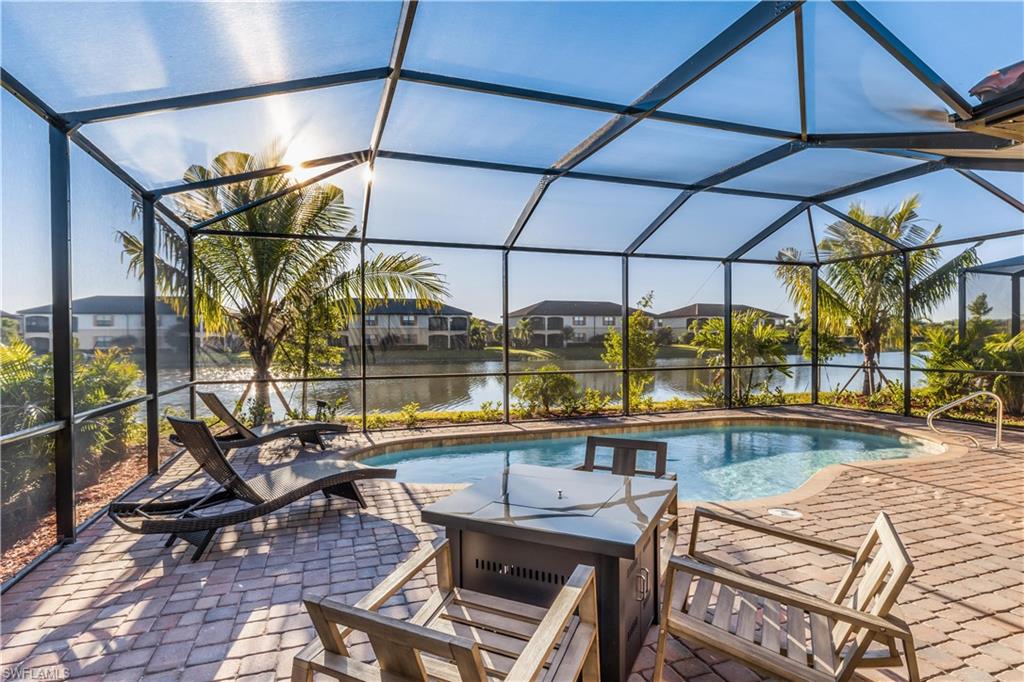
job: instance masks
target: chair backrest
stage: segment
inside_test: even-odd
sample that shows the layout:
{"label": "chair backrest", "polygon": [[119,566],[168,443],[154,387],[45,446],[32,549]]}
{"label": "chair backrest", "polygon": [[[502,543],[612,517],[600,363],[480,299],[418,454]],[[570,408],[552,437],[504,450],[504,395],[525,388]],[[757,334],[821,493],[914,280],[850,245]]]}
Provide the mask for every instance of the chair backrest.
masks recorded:
{"label": "chair backrest", "polygon": [[166,417],[186,449],[201,468],[218,483],[241,499],[256,504],[264,502],[264,498],[258,494],[241,478],[225,456],[206,424],[202,421],[169,416]]}
{"label": "chair backrest", "polygon": [[[890,614],[902,590],[913,571],[913,564],[889,517],[884,512],[880,512],[858,550],[854,559],[839,585],[833,598],[833,602],[865,613],[884,618]],[[845,679],[843,672],[852,673],[852,668],[865,653],[872,640],[872,633],[846,623],[837,623],[833,629],[833,640],[840,679]],[[842,656],[844,648],[852,642],[852,646]]]}
{"label": "chair backrest", "polygon": [[[647,475],[659,478],[665,476],[667,463],[667,443],[659,441],[652,441],[611,437],[591,436],[587,438],[585,460],[581,469],[585,471],[609,471],[614,474],[629,476],[638,475]],[[651,470],[637,469],[638,455],[641,451],[655,453],[655,469]],[[596,463],[596,452],[598,447],[605,448],[612,448],[612,463],[610,467]]]}
{"label": "chair backrest", "polygon": [[256,438],[256,434],[254,433],[233,415],[229,409],[224,405],[217,395],[211,392],[207,392],[197,391],[196,394],[204,403],[211,412],[223,423],[228,427],[234,429],[237,433],[245,438]]}
{"label": "chair backrest", "polygon": [[322,644],[327,652],[347,658],[348,652],[340,633],[349,629],[365,633],[376,658],[376,665],[387,679],[420,682],[438,678],[438,668],[445,668],[451,673],[443,677],[471,682],[485,682],[487,675],[477,643],[467,638],[437,631],[328,598],[321,598],[304,602]]}

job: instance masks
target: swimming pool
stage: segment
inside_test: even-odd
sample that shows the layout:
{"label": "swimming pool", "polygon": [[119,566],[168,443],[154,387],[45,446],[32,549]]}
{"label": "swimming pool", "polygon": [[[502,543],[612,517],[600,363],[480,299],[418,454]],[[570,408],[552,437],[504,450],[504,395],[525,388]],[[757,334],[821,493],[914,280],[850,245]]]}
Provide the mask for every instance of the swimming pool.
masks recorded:
{"label": "swimming pool", "polygon": [[[733,425],[696,426],[629,434],[625,437],[668,441],[668,470],[677,473],[680,500],[737,500],[780,494],[797,488],[818,470],[835,463],[910,457],[935,451],[935,446],[908,437],[808,426],[749,424],[738,423]],[[399,481],[422,483],[473,482],[501,470],[506,462],[570,468],[583,461],[585,437],[537,439],[412,449],[368,458],[365,463],[377,466],[395,466]]]}

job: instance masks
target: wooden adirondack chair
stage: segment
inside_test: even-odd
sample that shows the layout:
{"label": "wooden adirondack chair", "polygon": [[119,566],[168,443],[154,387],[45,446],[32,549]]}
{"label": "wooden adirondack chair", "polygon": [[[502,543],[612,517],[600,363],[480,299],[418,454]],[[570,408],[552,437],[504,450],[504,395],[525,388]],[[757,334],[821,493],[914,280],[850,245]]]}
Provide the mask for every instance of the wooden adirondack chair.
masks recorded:
{"label": "wooden adirondack chair", "polygon": [[[293,659],[292,682],[310,682],[315,672],[345,681],[425,682],[429,679],[455,682],[503,680],[521,682],[544,680],[599,682],[595,570],[581,565],[570,575],[549,610],[455,587],[452,578],[450,547],[447,540],[441,540],[421,549],[353,606],[327,597],[306,598],[304,602],[318,636]],[[438,588],[407,622],[377,613],[378,609],[429,563],[436,563]],[[355,630],[366,634],[377,661],[372,665],[351,657],[345,639]]]}
{"label": "wooden adirondack chair", "polygon": [[[688,556],[672,558],[669,566],[656,657],[655,680],[662,680],[667,634],[672,633],[716,649],[770,675],[801,682],[849,680],[860,667],[894,667],[905,663],[910,680],[920,680],[912,632],[892,611],[914,567],[887,514],[879,514],[859,549],[779,529],[774,526],[698,508],[694,514]],[[696,547],[702,517],[850,557],[851,562],[831,601],[808,595],[699,553]],[[883,645],[883,651],[867,651],[873,643]],[[901,658],[896,643],[901,643],[905,660]]]}

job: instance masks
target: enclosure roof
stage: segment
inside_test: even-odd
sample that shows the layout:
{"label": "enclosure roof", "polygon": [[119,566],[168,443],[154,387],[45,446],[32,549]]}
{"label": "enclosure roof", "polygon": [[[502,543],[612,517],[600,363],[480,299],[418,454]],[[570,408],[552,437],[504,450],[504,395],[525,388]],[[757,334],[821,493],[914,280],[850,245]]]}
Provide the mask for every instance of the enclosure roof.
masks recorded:
{"label": "enclosure roof", "polygon": [[[341,187],[351,215],[330,239],[620,255],[697,256],[728,261],[757,260],[758,244],[819,207],[828,219],[872,231],[846,216],[850,203],[866,197],[881,211],[885,187],[915,188],[953,182],[1014,213],[1015,220],[978,221],[955,238],[1023,233],[1024,91],[1005,86],[981,100],[970,89],[1000,66],[1024,60],[1024,2],[748,2],[380,2],[250,3],[56,2],[6,2],[0,19],[4,88],[56,126],[141,196],[153,199],[161,219],[193,232],[251,235],[250,211],[318,183]],[[212,165],[227,150],[247,153],[244,165],[226,171]],[[196,197],[217,208],[197,216]],[[907,245],[875,236],[889,250]],[[816,255],[804,249],[801,262],[816,263]]]}
{"label": "enclosure roof", "polygon": [[983,264],[969,268],[966,271],[971,273],[1016,276],[1024,274],[1024,256],[1017,256],[1002,260]]}

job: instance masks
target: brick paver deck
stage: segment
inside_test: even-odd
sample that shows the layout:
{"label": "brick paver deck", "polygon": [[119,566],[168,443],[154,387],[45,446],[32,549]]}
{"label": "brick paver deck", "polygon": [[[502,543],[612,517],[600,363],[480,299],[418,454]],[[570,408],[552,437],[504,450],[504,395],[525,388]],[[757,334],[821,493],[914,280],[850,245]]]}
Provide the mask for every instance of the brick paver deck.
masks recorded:
{"label": "brick paver deck", "polygon": [[[362,484],[371,508],[361,513],[351,501],[312,496],[263,519],[222,532],[204,560],[190,564],[185,545],[166,551],[160,537],[140,537],[123,531],[104,518],[85,530],[77,543],[58,552],[3,595],[0,640],[5,668],[17,667],[23,673],[65,670],[74,679],[152,680],[283,679],[289,675],[292,656],[314,635],[299,598],[304,593],[328,593],[353,602],[423,543],[436,537],[436,529],[420,522],[418,508],[449,493],[454,487],[375,482]],[[916,571],[901,601],[916,638],[923,672],[927,677],[966,680],[1024,680],[1024,438],[1012,433],[1003,452],[986,450],[914,460],[845,465],[816,478],[800,490],[779,498],[718,506],[838,541],[857,543],[879,510],[889,512],[915,560]],[[753,570],[824,595],[843,570],[826,556],[709,527],[707,549],[714,549]],[[672,640],[666,679],[737,682],[761,679],[746,668],[714,652]],[[323,455],[286,446],[238,453],[236,462],[250,473],[291,459]],[[917,427],[920,422],[795,408],[783,413]],[[395,598],[387,612],[404,615],[425,596],[429,575]],[[654,664],[650,644],[637,659],[633,679],[649,679]],[[785,506],[803,513],[801,520],[785,521],[766,515],[769,506]],[[184,457],[139,496],[175,478],[190,466]],[[360,435],[335,444],[344,451],[364,444]],[[878,671],[871,676],[890,679],[901,671]],[[991,430],[965,429],[991,438]],[[369,657],[368,646],[354,648]]]}

